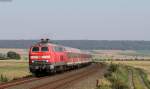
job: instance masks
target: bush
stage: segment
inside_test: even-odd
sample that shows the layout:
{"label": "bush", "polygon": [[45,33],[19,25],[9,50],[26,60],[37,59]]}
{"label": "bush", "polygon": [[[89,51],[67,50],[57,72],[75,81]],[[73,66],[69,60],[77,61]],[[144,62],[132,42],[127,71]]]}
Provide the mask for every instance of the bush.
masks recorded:
{"label": "bush", "polygon": [[21,59],[21,57],[18,53],[11,51],[10,50],[7,54],[7,57],[11,59]]}

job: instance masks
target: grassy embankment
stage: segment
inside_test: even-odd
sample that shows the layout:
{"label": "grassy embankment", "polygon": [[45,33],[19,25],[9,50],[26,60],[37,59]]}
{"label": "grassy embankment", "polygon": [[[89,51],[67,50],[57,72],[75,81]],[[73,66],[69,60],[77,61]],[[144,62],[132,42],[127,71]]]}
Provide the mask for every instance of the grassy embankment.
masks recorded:
{"label": "grassy embankment", "polygon": [[150,87],[150,83],[147,77],[147,74],[141,69],[133,68],[135,67],[125,65],[112,63],[112,64],[109,65],[108,71],[105,75],[105,77],[102,81],[101,79],[100,82],[98,89],[149,89]]}
{"label": "grassy embankment", "polygon": [[122,66],[111,64],[108,69],[108,71],[104,76],[106,77],[101,80],[100,79],[100,83],[98,89],[128,89],[128,70]]}
{"label": "grassy embankment", "polygon": [[20,78],[31,75],[29,72],[28,67],[28,62],[27,61],[19,60],[1,60],[0,63],[0,82],[5,82],[18,78]]}

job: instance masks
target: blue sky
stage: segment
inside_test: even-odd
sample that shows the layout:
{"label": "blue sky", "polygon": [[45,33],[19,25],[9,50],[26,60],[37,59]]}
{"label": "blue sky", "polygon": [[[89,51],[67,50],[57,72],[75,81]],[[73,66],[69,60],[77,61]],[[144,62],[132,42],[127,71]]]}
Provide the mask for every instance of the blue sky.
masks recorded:
{"label": "blue sky", "polygon": [[150,40],[150,0],[12,0],[12,2],[7,2],[1,1],[0,4],[0,39],[38,39],[46,37],[53,39],[63,39],[70,40],[68,39],[74,40],[78,39],[101,40]]}

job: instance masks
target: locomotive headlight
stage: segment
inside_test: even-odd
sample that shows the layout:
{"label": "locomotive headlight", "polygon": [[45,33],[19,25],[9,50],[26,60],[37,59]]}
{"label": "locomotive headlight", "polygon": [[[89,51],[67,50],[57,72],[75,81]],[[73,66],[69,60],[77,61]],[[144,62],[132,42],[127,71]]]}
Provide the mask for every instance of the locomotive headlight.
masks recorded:
{"label": "locomotive headlight", "polygon": [[47,59],[46,62],[49,62]]}
{"label": "locomotive headlight", "polygon": [[33,63],[34,63],[33,59],[32,62]]}
{"label": "locomotive headlight", "polygon": [[31,59],[38,59],[38,56],[31,56]]}
{"label": "locomotive headlight", "polygon": [[46,59],[47,58],[52,58],[49,56],[42,56],[42,58]]}

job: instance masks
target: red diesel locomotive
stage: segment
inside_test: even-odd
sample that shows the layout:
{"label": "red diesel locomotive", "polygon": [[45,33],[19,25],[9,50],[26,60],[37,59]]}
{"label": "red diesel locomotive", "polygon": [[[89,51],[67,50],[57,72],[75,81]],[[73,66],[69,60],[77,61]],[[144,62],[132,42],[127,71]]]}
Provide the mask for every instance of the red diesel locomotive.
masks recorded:
{"label": "red diesel locomotive", "polygon": [[59,45],[53,44],[49,42],[48,43],[48,39],[41,39],[41,42],[38,43],[34,45],[30,48],[29,55],[29,66],[30,72],[34,73],[32,74],[44,73],[42,72],[51,73],[61,71],[67,70],[70,69],[79,67],[90,64],[92,60],[90,53],[83,51],[82,51],[79,49],[72,48]]}

